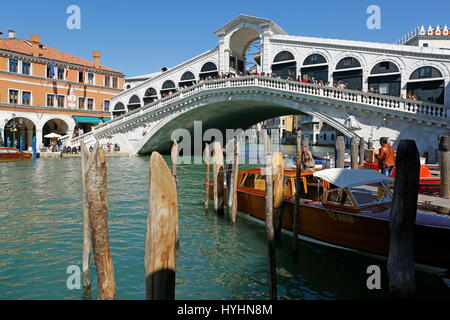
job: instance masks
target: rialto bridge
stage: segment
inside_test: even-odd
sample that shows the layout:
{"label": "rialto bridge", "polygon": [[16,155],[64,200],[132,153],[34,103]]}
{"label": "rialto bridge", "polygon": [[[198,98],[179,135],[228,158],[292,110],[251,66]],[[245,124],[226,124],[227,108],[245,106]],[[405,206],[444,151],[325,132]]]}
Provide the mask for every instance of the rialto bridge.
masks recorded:
{"label": "rialto bridge", "polygon": [[[450,54],[448,50],[415,46],[293,36],[289,35],[271,20],[241,15],[216,31],[219,46],[172,68],[156,73],[114,97],[111,102],[113,120],[94,127],[93,131],[75,139],[65,138],[67,144],[77,145],[81,139],[90,144],[98,140],[102,143],[119,143],[121,150],[136,154],[147,154],[154,150],[163,152],[169,150],[172,131],[181,127],[192,130],[194,121],[201,120],[204,131],[210,128],[227,129],[246,128],[264,120],[284,115],[305,113],[315,116],[350,138],[356,136],[377,141],[379,137],[387,136],[396,143],[399,139],[415,139],[421,153],[427,151],[433,159],[439,135],[450,133]],[[324,85],[305,83],[296,80],[300,77],[313,78]],[[349,125],[349,117],[359,122],[359,129]],[[332,87],[333,82],[346,84],[346,89]],[[241,76],[250,70],[259,75]],[[240,76],[223,78],[235,74]],[[256,52],[248,52],[256,47]]]}

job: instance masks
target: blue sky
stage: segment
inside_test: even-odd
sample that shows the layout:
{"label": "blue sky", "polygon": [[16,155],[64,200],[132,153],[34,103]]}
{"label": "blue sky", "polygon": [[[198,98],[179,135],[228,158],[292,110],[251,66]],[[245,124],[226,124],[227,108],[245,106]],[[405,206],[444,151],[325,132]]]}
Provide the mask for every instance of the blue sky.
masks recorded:
{"label": "blue sky", "polygon": [[[279,25],[289,34],[297,35],[393,43],[402,36],[420,24],[450,24],[450,1],[382,0],[322,0],[318,1],[264,0],[255,1],[251,0],[202,1],[196,0],[172,1],[133,0],[121,1],[92,0],[88,1],[64,0],[40,0],[38,1],[3,1],[0,13],[0,31],[5,32],[11,28],[15,30],[20,38],[29,38],[29,34],[39,34],[45,44],[78,56],[91,60],[91,51],[95,49],[102,51],[102,64],[122,71],[129,76],[159,71],[162,66],[173,66],[218,45],[214,31],[241,13],[274,20]],[[81,30],[69,30],[66,26],[67,17],[66,8],[73,4],[81,7]],[[367,7],[374,4],[381,8],[381,30],[370,30],[366,28]]]}

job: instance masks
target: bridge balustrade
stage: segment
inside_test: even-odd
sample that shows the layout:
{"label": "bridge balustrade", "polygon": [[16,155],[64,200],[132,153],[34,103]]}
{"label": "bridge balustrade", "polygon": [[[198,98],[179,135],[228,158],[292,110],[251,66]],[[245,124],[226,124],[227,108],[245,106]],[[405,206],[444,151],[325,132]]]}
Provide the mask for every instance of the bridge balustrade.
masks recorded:
{"label": "bridge balustrade", "polygon": [[[295,81],[255,76],[247,76],[202,81],[197,84],[150,103],[140,108],[93,127],[93,131],[72,139],[72,144],[93,134],[93,132],[98,132],[130,119],[138,117],[149,109],[155,110],[161,108],[171,103],[196,94],[202,91],[237,87],[255,86],[281,90],[296,93],[322,97],[374,106],[389,110],[394,110],[431,117],[441,120],[445,120],[449,118],[449,106],[441,105],[419,101],[400,98],[372,93],[363,92],[354,90],[337,88],[328,86],[305,83]],[[62,138],[63,142],[70,140],[71,137],[66,136]]]}

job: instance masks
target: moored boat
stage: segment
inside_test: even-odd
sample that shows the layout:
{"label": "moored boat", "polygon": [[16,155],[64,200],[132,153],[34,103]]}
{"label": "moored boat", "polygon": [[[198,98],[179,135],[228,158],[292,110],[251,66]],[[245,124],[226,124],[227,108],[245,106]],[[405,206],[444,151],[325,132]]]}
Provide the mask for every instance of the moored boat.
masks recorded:
{"label": "moored boat", "polygon": [[[439,194],[440,190],[440,178],[439,174],[435,173],[437,166],[421,165],[420,168],[419,191],[419,193],[428,194]],[[378,171],[378,163],[364,162],[364,168]],[[395,179],[395,167],[393,171],[392,169],[391,177]]]}
{"label": "moored boat", "polygon": [[[390,235],[389,224],[389,216],[392,203],[392,192],[388,185],[394,180],[373,170],[328,169],[319,171],[312,171],[302,170],[302,183],[299,220],[299,238],[304,240],[321,244],[383,257],[388,256]],[[431,206],[419,204],[416,219],[414,246],[415,263],[419,266],[426,266],[425,270],[442,271],[450,269],[450,256],[443,253],[448,251],[447,244],[450,240],[450,213],[447,208],[439,210]],[[260,222],[265,221],[265,179],[261,169],[241,170],[238,177],[237,202],[239,211]],[[284,201],[282,209],[282,227],[285,232],[292,234],[295,186],[295,170],[286,168],[284,183]]]}
{"label": "moored boat", "polygon": [[9,161],[24,160],[28,160],[32,158],[32,154],[26,152],[22,152],[19,150],[15,148],[7,147],[0,147],[0,162]]}

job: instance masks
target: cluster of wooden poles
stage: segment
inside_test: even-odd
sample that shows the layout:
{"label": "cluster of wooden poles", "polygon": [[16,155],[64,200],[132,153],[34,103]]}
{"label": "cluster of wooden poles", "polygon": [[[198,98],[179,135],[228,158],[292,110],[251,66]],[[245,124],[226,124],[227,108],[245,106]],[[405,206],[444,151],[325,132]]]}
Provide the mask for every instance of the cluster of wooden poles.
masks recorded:
{"label": "cluster of wooden poles", "polygon": [[[175,255],[179,237],[178,230],[177,169],[178,145],[174,140],[171,155],[172,169],[171,171],[160,154],[154,151],[150,158],[149,181],[149,202],[145,248],[146,294],[147,299],[160,300],[175,299],[175,272],[176,268]],[[81,157],[83,196],[83,298],[91,298],[90,267],[91,247],[93,252],[98,284],[98,299],[116,299],[116,288],[113,263],[109,245],[108,224],[107,170],[104,150],[97,143],[90,153],[82,141],[81,146]],[[391,292],[401,297],[411,297],[415,291],[413,246],[413,235],[417,206],[420,160],[416,145],[413,140],[401,140],[398,146],[396,160],[396,175],[390,225],[391,237],[388,264]],[[270,137],[263,130],[263,137],[265,148],[265,217],[269,263],[269,298],[277,299],[276,260],[274,241],[280,238],[283,195],[284,161],[281,152],[272,153],[272,145]],[[236,223],[237,213],[237,196],[239,144],[235,137],[226,149],[233,147],[232,160],[225,171],[223,151],[218,141],[206,146],[204,152],[206,171],[204,207],[207,213],[209,208],[210,166],[211,161],[213,166],[213,192],[214,212],[223,215],[226,198],[231,223]],[[297,256],[300,204],[301,168],[301,145],[308,145],[308,141],[301,141],[301,132],[297,131],[296,188],[293,227],[293,252]],[[441,173],[443,166],[448,175],[450,160],[450,136],[443,136],[439,145]],[[352,168],[357,168],[364,158],[364,140],[351,139]],[[345,145],[343,137],[337,137],[336,149],[337,153],[336,166],[344,168]],[[227,193],[224,186],[225,172],[227,172]],[[443,188],[450,187],[447,181]]]}
{"label": "cluster of wooden poles", "polygon": [[[154,152],[150,159],[149,182],[149,202],[145,248],[146,298],[153,300],[169,300],[175,298],[175,254],[178,236],[178,209],[176,179],[176,164],[171,167],[175,170],[171,172],[160,153]],[[104,150],[97,143],[90,153],[82,141],[81,146],[82,183],[83,187],[83,263],[82,267],[83,279],[83,298],[87,299],[91,298],[90,264],[91,250],[92,247],[98,284],[98,300],[109,300],[116,299],[116,286],[114,274],[114,267],[110,249],[108,230],[108,223],[107,170]]]}

